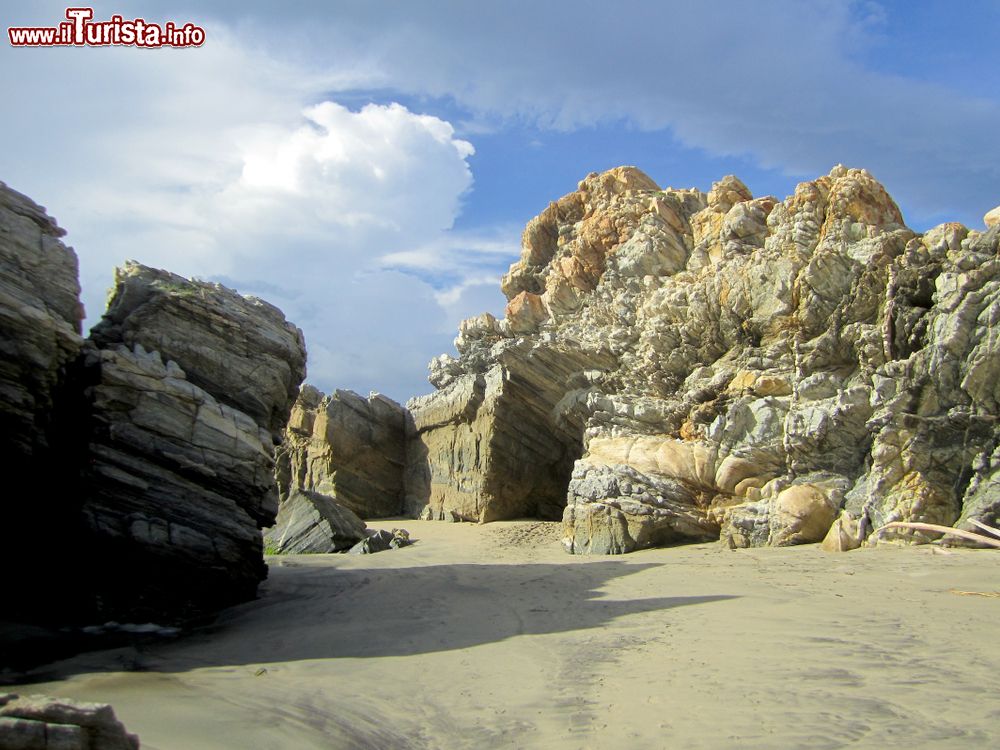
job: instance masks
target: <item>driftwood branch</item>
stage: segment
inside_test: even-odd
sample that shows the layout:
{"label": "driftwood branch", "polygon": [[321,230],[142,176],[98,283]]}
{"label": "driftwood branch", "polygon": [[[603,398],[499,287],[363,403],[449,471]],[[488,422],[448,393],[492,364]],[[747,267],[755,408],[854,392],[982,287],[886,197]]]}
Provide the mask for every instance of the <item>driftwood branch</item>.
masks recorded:
{"label": "driftwood branch", "polygon": [[[948,535],[956,536],[1000,549],[1000,539],[941,525],[915,522],[891,522],[877,529],[872,533],[877,534],[885,530],[895,528],[904,528],[925,531],[936,532]],[[994,531],[991,527],[986,527]]]}
{"label": "driftwood branch", "polygon": [[975,519],[970,518],[968,521],[979,528],[987,532],[992,535],[1000,537],[1000,529],[990,526]]}

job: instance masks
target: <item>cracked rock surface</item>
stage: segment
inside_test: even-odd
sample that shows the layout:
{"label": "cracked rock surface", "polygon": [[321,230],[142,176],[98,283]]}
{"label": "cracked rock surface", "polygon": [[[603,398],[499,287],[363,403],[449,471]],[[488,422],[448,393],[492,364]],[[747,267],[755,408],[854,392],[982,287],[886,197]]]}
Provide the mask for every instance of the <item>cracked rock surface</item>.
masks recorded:
{"label": "cracked rock surface", "polygon": [[272,525],[278,505],[273,456],[305,372],[303,335],[272,305],[214,284],[194,281],[132,262],[117,270],[107,313],[86,341],[82,336],[76,255],[59,240],[64,233],[39,205],[0,183],[0,396],[0,435],[7,487],[2,505],[13,560],[29,560],[43,549],[60,575],[46,575],[41,566],[28,565],[8,583],[10,606],[1,617],[27,622],[56,622],[102,616],[106,619],[184,619],[253,597],[266,572],[260,529]]}
{"label": "cracked rock surface", "polygon": [[295,401],[277,458],[277,477],[282,504],[298,490],[325,495],[363,520],[399,516],[403,510],[407,412],[402,406],[381,394],[371,394],[367,399],[351,391],[337,390],[327,396],[311,386],[304,385]]}
{"label": "cracked rock surface", "polygon": [[[829,174],[801,184],[787,199],[754,196],[736,177],[724,177],[710,191],[662,189],[638,169],[626,166],[590,176],[526,225],[521,258],[501,282],[509,303],[502,321],[485,314],[460,324],[456,357],[444,355],[431,362],[431,380],[439,392],[410,402],[415,424],[407,489],[408,507],[432,518],[454,515],[481,520],[562,513],[567,550],[578,553],[620,553],[649,545],[721,538],[733,546],[784,545],[822,541],[832,526],[866,531],[893,520],[960,525],[973,518],[995,525],[1000,507],[1000,225],[991,211],[982,232],[949,222],[920,235],[906,227],[897,205],[868,171],[837,166]],[[898,540],[928,541],[922,532],[902,531]]]}
{"label": "cracked rock surface", "polygon": [[0,698],[0,747],[16,750],[138,750],[140,746],[139,737],[128,732],[109,704],[82,702],[37,695],[29,696],[2,694]]}
{"label": "cracked rock surface", "polygon": [[305,349],[301,332],[286,321],[280,311],[260,299],[244,297],[224,287],[129,263],[116,271],[116,283],[105,317],[93,330],[80,365],[87,459],[82,474],[84,526],[97,551],[95,561],[108,606],[133,611],[211,610],[252,597],[266,573],[261,529],[272,525],[279,506],[274,470],[274,447],[288,417],[304,373]]}

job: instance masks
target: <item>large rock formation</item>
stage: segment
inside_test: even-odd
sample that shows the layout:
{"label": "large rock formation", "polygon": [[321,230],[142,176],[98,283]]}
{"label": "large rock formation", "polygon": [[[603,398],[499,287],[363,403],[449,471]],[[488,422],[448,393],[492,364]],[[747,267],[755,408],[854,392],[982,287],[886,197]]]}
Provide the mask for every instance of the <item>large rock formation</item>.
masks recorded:
{"label": "large rock formation", "polygon": [[79,288],[76,255],[59,240],[65,233],[35,202],[0,183],[0,348],[0,438],[3,456],[15,465],[22,465],[36,453],[47,449],[54,394],[66,366],[76,358],[82,343],[80,334],[83,309],[79,301]]}
{"label": "large rock formation", "polygon": [[460,351],[478,355],[477,348],[488,348],[489,356],[465,373],[456,366],[458,362],[443,356],[432,363],[432,382],[443,390],[407,403],[413,417],[408,458],[406,512],[429,519],[489,521],[526,517],[558,518],[565,503],[565,489],[576,457],[580,455],[582,424],[572,402],[560,403],[571,386],[584,382],[590,371],[612,361],[603,342],[591,349],[574,341],[536,340],[530,337],[504,337],[494,317],[487,315],[465,322],[456,343]]}
{"label": "large rock formation", "polygon": [[819,542],[842,511],[848,527],[866,529],[897,519],[949,524],[975,518],[994,523],[1000,507],[1000,390],[1000,326],[1000,224],[980,233],[949,223],[919,235],[906,227],[895,203],[870,173],[838,166],[827,176],[801,184],[788,199],[757,198],[734,176],[714,184],[711,191],[661,189],[631,166],[591,175],[528,224],[521,257],[502,281],[509,303],[503,321],[484,315],[461,324],[457,357],[440,357],[430,365],[438,393],[410,402],[417,434],[411,445],[407,506],[437,518],[448,512],[485,521],[531,513],[549,515],[565,503],[566,546],[573,552],[610,553],[670,542],[724,537],[734,546]]}
{"label": "large rock formation", "polygon": [[[272,525],[278,505],[273,455],[304,374],[305,350],[301,333],[273,306],[213,284],[193,281],[131,263],[119,271],[108,311],[87,342],[82,339],[76,256],[58,240],[63,233],[41,208],[0,183],[0,433],[6,488],[3,510],[9,555],[23,568],[7,582],[8,605],[0,617],[35,621],[86,618],[183,618],[251,597],[265,574],[260,528]],[[41,551],[57,576],[32,561]]]}
{"label": "large rock formation", "polygon": [[[64,433],[56,422],[59,397],[65,386],[68,367],[77,359],[83,340],[80,333],[83,310],[79,300],[76,255],[58,239],[65,234],[39,205],[0,182],[0,459],[4,488],[0,505],[5,533],[5,551],[18,565],[38,554],[39,548],[74,549],[75,536],[70,519],[74,512],[70,466],[53,465],[52,456],[60,453]],[[65,592],[74,588],[59,581],[42,582],[29,570],[8,576],[5,585],[8,616],[67,606]]]}
{"label": "large rock formation", "polygon": [[337,390],[328,396],[307,385],[302,387],[291,414],[277,461],[277,476],[282,503],[299,490],[322,494],[363,519],[385,518],[401,515],[403,508],[407,413],[403,407],[383,395],[373,393],[366,399],[351,391]]}
{"label": "large rock formation", "polygon": [[82,473],[83,520],[92,540],[104,598],[130,612],[142,607],[170,611],[183,607],[207,610],[251,597],[266,572],[260,528],[272,525],[278,506],[273,454],[304,373],[305,351],[302,335],[277,309],[261,300],[242,296],[219,285],[194,281],[132,263],[119,270],[107,314],[94,329],[81,368],[87,418],[87,460]]}
{"label": "large rock formation", "polygon": [[192,282],[174,274],[130,262],[116,271],[114,291],[102,320],[91,330],[91,338],[101,349],[121,345],[160,352],[164,360],[174,360],[188,375],[188,380],[223,403],[245,413],[279,440],[304,376],[306,352],[301,332],[287,322],[280,310],[262,300],[238,294],[218,284]]}

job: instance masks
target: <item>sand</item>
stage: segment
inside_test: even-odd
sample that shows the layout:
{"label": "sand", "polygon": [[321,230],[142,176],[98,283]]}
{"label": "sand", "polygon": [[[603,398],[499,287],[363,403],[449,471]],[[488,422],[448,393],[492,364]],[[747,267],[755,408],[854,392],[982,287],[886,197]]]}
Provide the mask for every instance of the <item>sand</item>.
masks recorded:
{"label": "sand", "polygon": [[418,541],[413,547],[366,556],[293,556],[271,559],[271,574],[258,600],[226,611],[212,626],[172,641],[91,653],[41,668],[6,690],[112,703],[123,722],[152,750],[360,748],[975,748],[1000,745],[1000,598],[980,595],[1000,591],[1000,554],[995,551],[879,548],[827,555],[814,546],[785,549],[728,550],[714,544],[645,551],[618,558],[569,557],[558,545],[558,525],[527,522],[483,526],[408,521],[371,523],[376,527],[405,526]]}

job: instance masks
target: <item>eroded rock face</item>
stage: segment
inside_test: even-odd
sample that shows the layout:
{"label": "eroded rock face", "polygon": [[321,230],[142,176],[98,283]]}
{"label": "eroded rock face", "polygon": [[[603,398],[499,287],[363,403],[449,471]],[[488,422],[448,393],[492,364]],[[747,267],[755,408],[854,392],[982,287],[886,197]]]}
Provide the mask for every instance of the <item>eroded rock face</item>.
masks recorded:
{"label": "eroded rock face", "polygon": [[299,489],[325,494],[364,520],[401,515],[403,509],[407,424],[408,415],[403,407],[381,394],[372,394],[366,399],[351,391],[337,390],[327,396],[307,384],[301,390],[293,408],[278,457],[278,480],[282,501]]}
{"label": "eroded rock face", "polygon": [[123,346],[101,350],[89,346],[84,362],[90,416],[86,464],[82,474],[83,518],[106,604],[127,611],[146,608],[169,611],[190,605],[211,609],[252,597],[265,572],[260,528],[271,524],[278,505],[273,476],[273,445],[269,432],[243,413],[224,404],[188,381],[183,370],[137,344],[133,351]]}
{"label": "eroded rock face", "polygon": [[[906,227],[896,204],[869,172],[838,167],[784,199],[756,198],[738,178],[725,177],[709,191],[660,189],[636,168],[624,167],[589,177],[527,225],[521,256],[501,284],[510,301],[504,320],[481,316],[461,324],[457,358],[440,357],[430,365],[438,393],[410,403],[427,454],[431,516],[450,507],[483,521],[531,508],[507,467],[492,460],[487,437],[508,419],[515,425],[500,454],[518,452],[523,476],[548,476],[568,489],[565,544],[573,552],[621,552],[655,544],[723,537],[734,546],[820,542],[840,516],[840,528],[868,530],[894,519],[950,524],[972,518],[995,523],[997,510],[1000,319],[1000,224],[981,232],[946,223],[920,236]],[[501,396],[505,371],[511,380],[534,385],[514,398]],[[557,443],[565,449],[559,461],[524,447]],[[579,458],[573,471],[551,469],[572,457]]]}
{"label": "eroded rock face", "polygon": [[[606,366],[614,360],[604,346],[590,350],[561,342],[521,337],[501,339],[482,358],[488,369],[477,364],[456,378],[446,369],[472,360],[438,360],[432,378],[444,386],[439,392],[412,400],[407,404],[413,419],[407,469],[406,511],[427,519],[489,521],[524,517],[559,518],[565,503],[565,492],[574,461],[582,449],[577,397],[586,387],[588,368]],[[474,348],[489,345],[487,341],[459,337],[459,349],[478,357],[484,353]]]}
{"label": "eroded rock face", "polygon": [[139,737],[127,732],[124,726],[117,718],[112,707],[107,704],[80,702],[43,696],[20,696],[8,694],[0,696],[0,747],[16,750],[138,750],[140,746]]}
{"label": "eroded rock face", "polygon": [[[0,369],[12,382],[3,387],[6,457],[21,464],[8,487],[17,504],[4,520],[19,531],[10,544],[17,560],[38,552],[38,536],[45,528],[47,553],[65,573],[56,581],[38,581],[29,570],[13,587],[11,616],[25,618],[105,615],[180,618],[251,597],[264,574],[260,528],[272,524],[278,503],[274,479],[273,430],[286,418],[292,404],[285,388],[271,388],[282,376],[301,379],[304,356],[301,334],[273,308],[222,289],[133,265],[120,274],[115,297],[156,301],[132,306],[152,333],[148,337],[123,310],[129,306],[112,302],[119,323],[105,324],[98,345],[79,336],[80,316],[75,256],[56,239],[61,230],[27,199],[3,191],[5,239],[0,244],[0,311],[8,355]],[[214,350],[218,330],[225,330],[252,355],[225,350],[225,369],[245,375],[235,400],[227,392],[214,394],[194,383],[177,361],[145,349],[139,340],[173,341],[164,333],[184,319],[183,345],[174,352],[191,372],[210,385],[222,364]],[[21,486],[19,477],[46,478],[44,493]],[[261,373],[263,388],[254,397],[251,372]],[[251,402],[259,421],[231,404]],[[276,352],[294,351],[287,362],[278,363]],[[129,344],[114,341],[115,333],[126,332]]]}
{"label": "eroded rock face", "polygon": [[[82,472],[82,516],[104,607],[132,613],[149,611],[150,617],[214,609],[252,597],[266,573],[260,529],[272,525],[279,505],[274,472],[274,434],[283,428],[304,371],[305,353],[301,331],[285,321],[278,309],[214,284],[193,281],[132,263],[118,271],[108,314],[88,344],[78,376],[83,389],[86,459]],[[149,350],[143,343],[163,345],[164,350]]]}
{"label": "eroded rock face", "polygon": [[305,352],[302,334],[273,306],[213,284],[198,282],[131,263],[118,271],[108,313],[86,342],[79,334],[82,316],[75,254],[58,240],[63,232],[35,203],[0,184],[0,417],[6,488],[3,515],[12,560],[28,560],[43,551],[58,576],[31,564],[6,585],[10,602],[0,618],[56,622],[93,617],[182,619],[252,597],[265,573],[260,529],[273,523],[278,504],[273,455],[304,374]]}
{"label": "eroded rock face", "polygon": [[286,321],[280,310],[261,299],[243,296],[218,284],[191,281],[171,273],[130,262],[115,272],[115,288],[103,318],[92,330],[91,337],[101,349],[121,344],[131,348],[139,344],[148,351],[159,351],[164,361],[171,360],[187,373],[189,381],[251,417],[279,439],[288,417],[289,405],[294,402],[305,373],[305,347],[302,332]]}
{"label": "eroded rock face", "polygon": [[[3,470],[3,489],[0,510],[6,538],[6,552],[14,560],[26,560],[37,554],[41,536],[47,549],[68,550],[75,549],[76,525],[74,496],[75,460],[64,461],[66,436],[58,417],[68,372],[84,343],[80,333],[83,310],[80,304],[76,254],[59,240],[66,233],[34,202],[0,182],[0,466]],[[5,615],[10,617],[73,606],[71,595],[75,587],[72,581],[47,581],[40,570],[25,570],[7,579]]]}
{"label": "eroded rock face", "polygon": [[0,183],[0,381],[0,437],[4,457],[16,465],[47,449],[54,394],[67,365],[75,359],[82,344],[80,333],[83,310],[79,300],[77,260],[74,252],[59,240],[66,233],[33,201]]}

